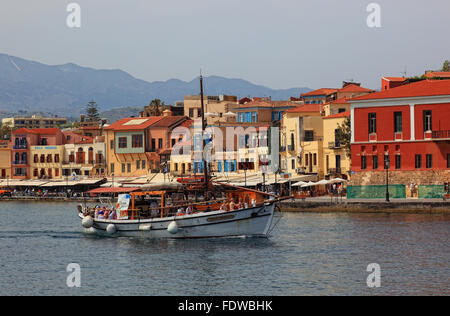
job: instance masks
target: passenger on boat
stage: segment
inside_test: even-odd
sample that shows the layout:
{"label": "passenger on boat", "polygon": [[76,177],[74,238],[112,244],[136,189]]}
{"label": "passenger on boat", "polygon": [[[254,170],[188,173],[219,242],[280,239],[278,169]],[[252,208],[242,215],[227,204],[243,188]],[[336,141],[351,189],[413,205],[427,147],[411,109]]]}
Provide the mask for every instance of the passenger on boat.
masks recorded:
{"label": "passenger on boat", "polygon": [[176,217],[177,216],[183,216],[184,215],[184,211],[183,207],[180,207],[177,211]]}
{"label": "passenger on boat", "polygon": [[252,199],[251,201],[251,205],[254,207],[256,207],[256,199]]}
{"label": "passenger on boat", "polygon": [[115,210],[111,210],[111,212],[109,214],[108,219],[116,219],[116,212]]}
{"label": "passenger on boat", "polygon": [[186,209],[186,214],[188,215],[192,214],[192,207],[190,206],[189,205]]}
{"label": "passenger on boat", "polygon": [[104,213],[102,209],[98,214],[98,217],[96,218],[101,219],[106,219],[104,215]]}
{"label": "passenger on boat", "polygon": [[220,209],[222,211],[227,211],[227,201],[225,201],[221,204]]}
{"label": "passenger on boat", "polygon": [[229,202],[229,210],[232,211],[236,209],[236,202],[235,204],[234,200],[231,200],[230,204]]}
{"label": "passenger on boat", "polygon": [[239,198],[239,200],[236,207],[238,208],[236,209],[242,209],[243,207],[243,202],[242,198]]}

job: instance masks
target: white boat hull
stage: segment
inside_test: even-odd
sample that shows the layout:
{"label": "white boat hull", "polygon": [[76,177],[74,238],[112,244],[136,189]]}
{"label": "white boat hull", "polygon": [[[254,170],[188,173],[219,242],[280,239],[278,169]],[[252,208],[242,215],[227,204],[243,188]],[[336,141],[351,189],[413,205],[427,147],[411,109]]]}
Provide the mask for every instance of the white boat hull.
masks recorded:
{"label": "white boat hull", "polygon": [[[84,230],[89,233],[112,236],[117,236],[153,238],[204,238],[227,237],[241,236],[250,237],[267,237],[272,223],[275,207],[275,203],[267,203],[256,207],[226,212],[222,211],[215,211],[181,216],[140,220],[108,220],[94,219],[93,227]],[[177,225],[178,229],[177,233],[169,232],[168,227],[174,220]],[[114,225],[114,233],[110,234],[107,231],[107,227],[112,224]],[[79,213],[80,219],[84,218],[83,214]]]}

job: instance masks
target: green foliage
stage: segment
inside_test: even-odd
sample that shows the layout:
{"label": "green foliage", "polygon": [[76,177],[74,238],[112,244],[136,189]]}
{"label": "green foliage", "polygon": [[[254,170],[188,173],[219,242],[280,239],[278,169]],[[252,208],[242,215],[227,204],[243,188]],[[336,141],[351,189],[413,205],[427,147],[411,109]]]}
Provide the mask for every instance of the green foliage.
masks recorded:
{"label": "green foliage", "polygon": [[345,149],[347,156],[350,157],[351,151],[351,122],[350,117],[346,117],[346,118],[342,125],[340,123],[336,132],[336,136],[340,144],[342,144]]}
{"label": "green foliage", "polygon": [[12,131],[15,130],[9,125],[11,124],[1,124],[0,127],[0,140],[9,139]]}
{"label": "green foliage", "polygon": [[99,122],[100,120],[100,116],[98,110],[98,106],[95,101],[90,101],[86,107],[87,119],[86,117],[87,121],[92,122]]}
{"label": "green foliage", "polygon": [[443,72],[450,72],[450,62],[449,60],[445,60],[447,61],[444,61],[442,69]]}
{"label": "green foliage", "polygon": [[165,104],[163,101],[162,103],[160,99],[155,99],[151,101],[148,107],[149,108],[148,112],[150,115],[151,116],[162,116],[165,109]]}

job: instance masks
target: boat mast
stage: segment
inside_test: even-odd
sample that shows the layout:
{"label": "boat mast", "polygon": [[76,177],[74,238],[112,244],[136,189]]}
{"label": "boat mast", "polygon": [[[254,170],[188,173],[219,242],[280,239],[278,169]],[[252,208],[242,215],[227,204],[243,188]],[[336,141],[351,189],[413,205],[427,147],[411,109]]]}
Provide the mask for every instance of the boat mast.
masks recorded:
{"label": "boat mast", "polygon": [[203,90],[203,78],[201,74],[200,75],[200,92],[201,108],[202,130],[202,138],[203,146],[202,161],[204,174],[205,192],[205,198],[207,198],[207,193],[209,185],[208,186],[209,182],[208,167],[204,156],[205,156],[204,150],[206,146],[205,133],[206,128],[205,115],[204,99]]}

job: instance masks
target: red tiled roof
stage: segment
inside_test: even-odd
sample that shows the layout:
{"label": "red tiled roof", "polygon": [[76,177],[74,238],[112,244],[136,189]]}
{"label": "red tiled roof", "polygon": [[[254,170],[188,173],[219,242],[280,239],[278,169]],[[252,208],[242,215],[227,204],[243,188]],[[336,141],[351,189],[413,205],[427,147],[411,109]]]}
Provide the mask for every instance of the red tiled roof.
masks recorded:
{"label": "red tiled roof", "polygon": [[347,97],[343,97],[336,100],[332,100],[334,101],[329,102],[329,104],[349,104],[348,101],[349,98]]}
{"label": "red tiled roof", "polygon": [[153,124],[152,123],[152,127],[170,127],[178,122],[184,121],[182,120],[186,118],[183,116],[165,116],[167,117],[163,117],[158,121]]}
{"label": "red tiled roof", "polygon": [[450,78],[450,72],[427,72],[429,73],[425,74],[425,77],[430,78]]}
{"label": "red tiled roof", "polygon": [[384,77],[382,78],[389,81],[398,82],[403,82],[407,79],[404,77]]}
{"label": "red tiled roof", "polygon": [[370,89],[364,88],[363,87],[353,84],[349,84],[351,85],[348,85],[343,88],[338,90],[338,92],[369,92],[367,93],[375,91]]}
{"label": "red tiled roof", "polygon": [[286,112],[289,113],[293,113],[312,112],[320,112],[321,108],[321,105],[319,104],[306,104],[298,106],[296,108],[287,110]]}
{"label": "red tiled roof", "polygon": [[272,104],[265,101],[253,101],[248,103],[247,103],[243,105],[238,106],[237,109],[244,108],[252,108],[256,107],[261,108],[273,108],[273,106]]}
{"label": "red tiled roof", "polygon": [[41,128],[33,129],[21,128],[12,132],[15,134],[32,134],[51,135],[56,135],[59,131],[60,133],[60,129],[56,128]]}
{"label": "red tiled roof", "polygon": [[450,80],[424,80],[383,91],[377,92],[362,96],[351,99],[350,101],[370,100],[375,99],[382,99],[401,98],[416,97],[433,96],[446,95],[450,95]]}
{"label": "red tiled roof", "polygon": [[[157,122],[163,118],[162,116],[157,116],[159,117],[128,118],[124,118],[116,122],[105,128],[105,130],[113,130],[117,131],[122,130],[122,131],[135,130],[143,130],[147,128]],[[133,124],[134,121],[137,124]]]}
{"label": "red tiled roof", "polygon": [[327,88],[321,88],[307,93],[301,94],[301,97],[308,96],[326,95],[329,95],[338,91],[337,89]]}
{"label": "red tiled roof", "polygon": [[327,116],[322,119],[330,119],[337,118],[350,117],[350,111],[345,111],[347,112],[344,112],[332,115]]}

